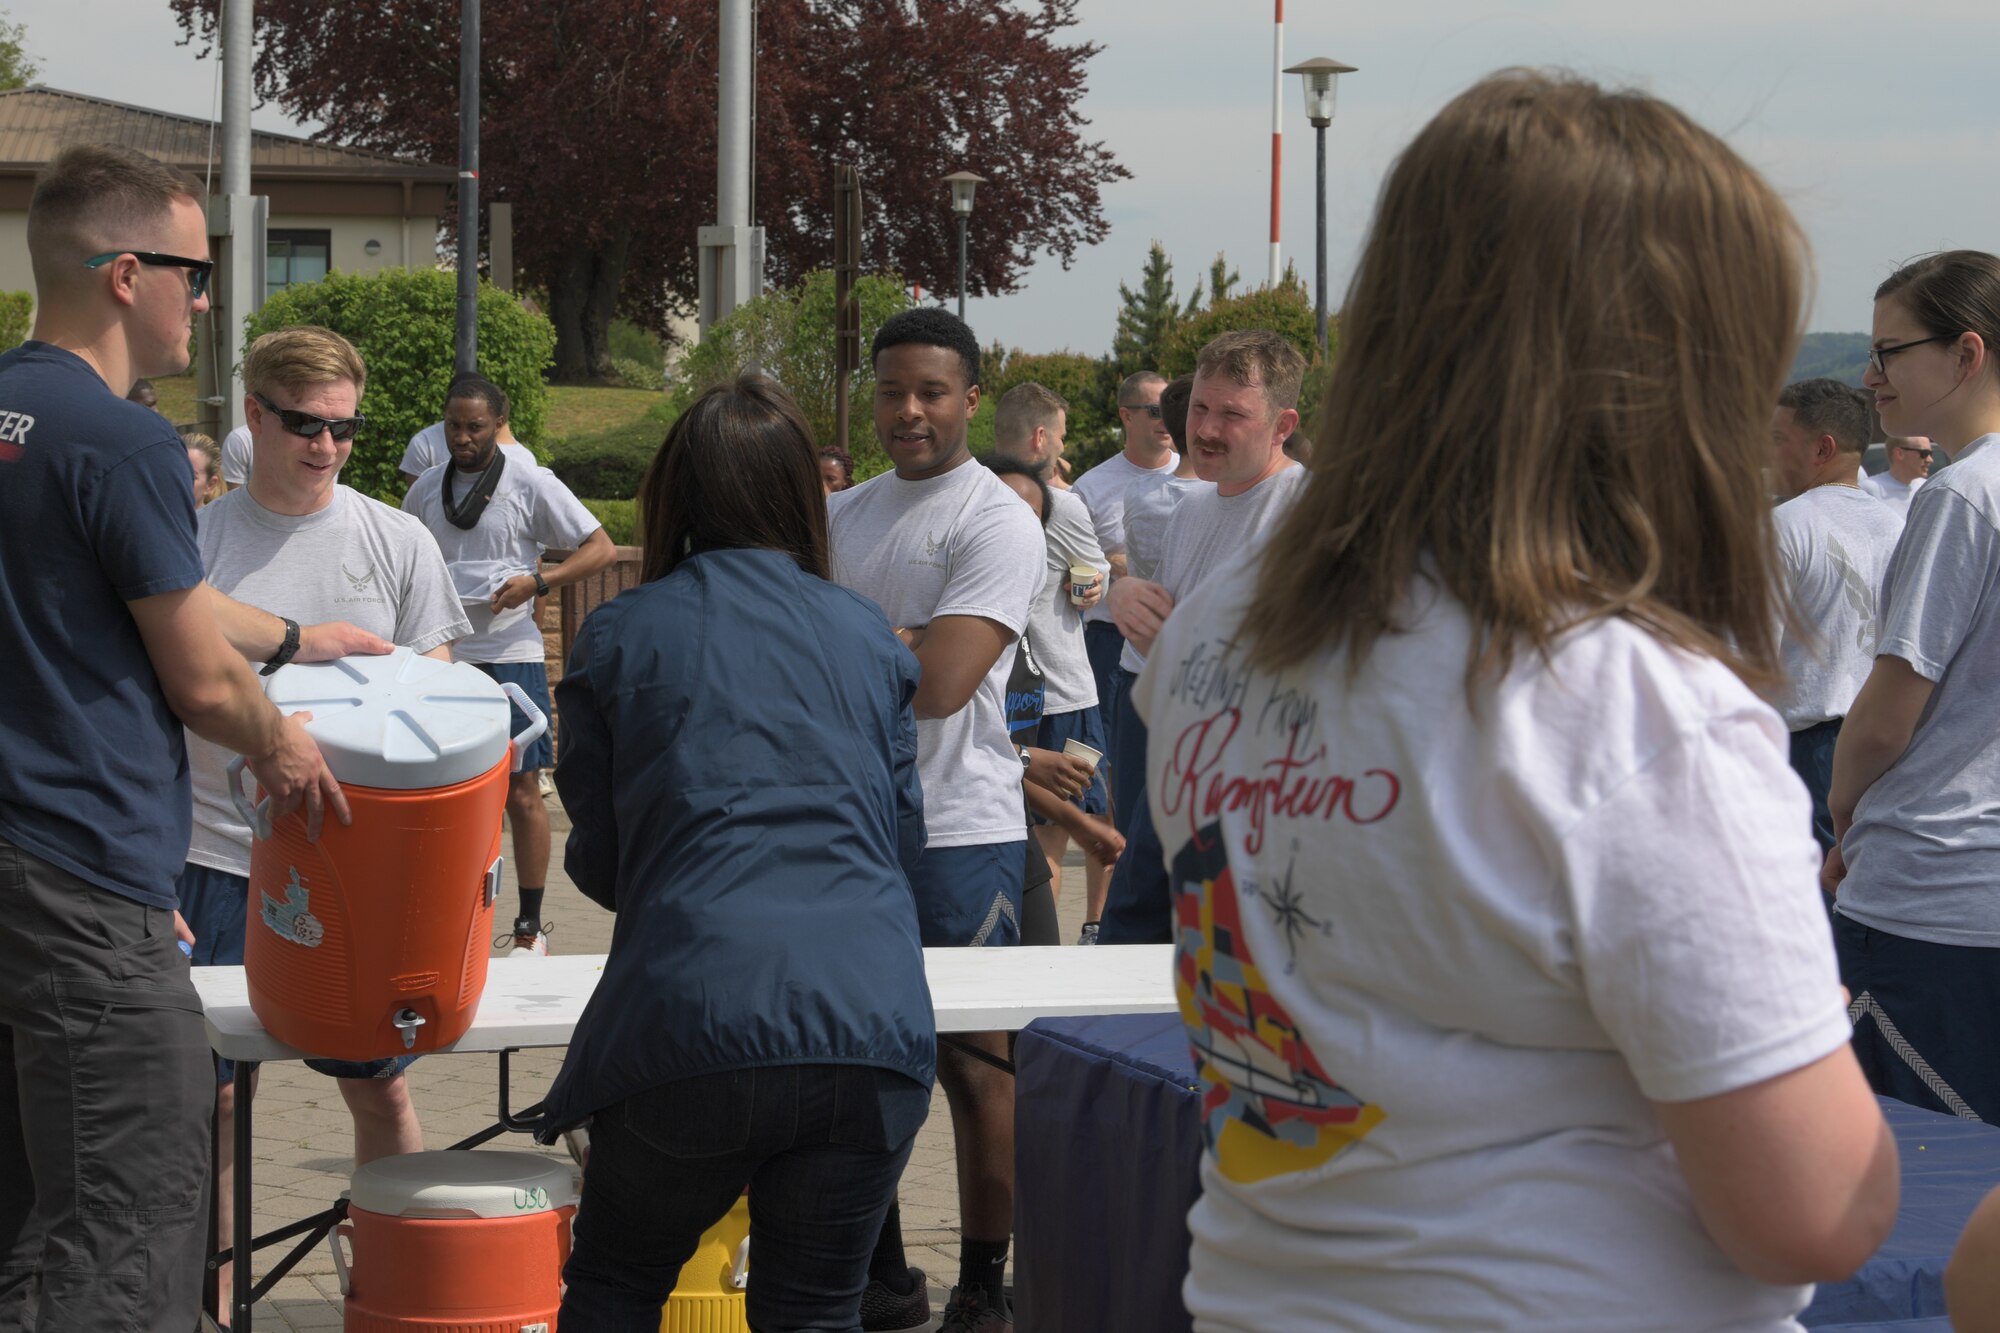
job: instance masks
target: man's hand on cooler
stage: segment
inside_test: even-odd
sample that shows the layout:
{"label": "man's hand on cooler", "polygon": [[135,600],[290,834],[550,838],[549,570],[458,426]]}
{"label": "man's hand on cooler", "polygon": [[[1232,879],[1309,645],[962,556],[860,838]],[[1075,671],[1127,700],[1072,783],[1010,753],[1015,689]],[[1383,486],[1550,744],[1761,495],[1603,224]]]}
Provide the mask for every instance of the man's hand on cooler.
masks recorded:
{"label": "man's hand on cooler", "polygon": [[380,636],[345,621],[336,621],[303,626],[300,631],[300,649],[292,660],[300,662],[315,662],[330,661],[352,655],[384,655],[393,651],[394,645]]}
{"label": "man's hand on cooler", "polygon": [[262,756],[245,756],[246,764],[270,799],[269,817],[274,820],[303,804],[306,808],[308,839],[318,841],[326,810],[330,808],[344,826],[352,821],[345,797],[303,724],[313,716],[307,711],[281,718],[276,745]]}
{"label": "man's hand on cooler", "polygon": [[1159,584],[1139,578],[1122,578],[1114,582],[1106,599],[1106,606],[1119,632],[1142,652],[1149,651],[1153,640],[1164,625],[1174,606],[1173,596]]}

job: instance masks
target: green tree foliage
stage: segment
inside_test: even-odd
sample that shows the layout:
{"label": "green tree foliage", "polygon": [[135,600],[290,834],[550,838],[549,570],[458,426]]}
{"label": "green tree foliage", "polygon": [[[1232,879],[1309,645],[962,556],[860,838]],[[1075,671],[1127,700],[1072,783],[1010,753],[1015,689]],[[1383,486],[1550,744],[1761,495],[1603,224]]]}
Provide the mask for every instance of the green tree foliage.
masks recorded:
{"label": "green tree foliage", "polygon": [[1833,333],[1807,333],[1802,340],[1787,382],[1816,377],[1832,378],[1859,388],[1867,363],[1870,335],[1866,333]]}
{"label": "green tree foliage", "polygon": [[[1231,293],[1236,283],[1240,281],[1240,272],[1229,265],[1225,253],[1219,252],[1210,267],[1208,282],[1208,296],[1211,304],[1231,299]],[[1200,302],[1202,294],[1198,286],[1194,296],[1194,305]],[[1288,268],[1287,276],[1295,277]]]}
{"label": "green tree foliage", "polygon": [[[711,329],[681,363],[673,403],[678,412],[711,387],[752,369],[778,380],[796,400],[817,441],[827,444],[835,439],[836,412],[834,314],[834,279],[830,270],[812,272],[797,286],[772,290],[745,304]],[[859,304],[862,366],[850,383],[850,418],[847,448],[855,460],[857,478],[885,470],[890,464],[877,445],[871,411],[872,375],[866,352],[880,324],[914,304],[898,276],[869,276],[857,280],[854,293]]]}
{"label": "green tree foliage", "polygon": [[[340,333],[356,346],[369,370],[362,408],[369,422],[343,472],[343,482],[377,497],[399,496],[402,486],[398,465],[411,434],[439,420],[454,367],[456,275],[446,271],[392,269],[365,276],[334,272],[318,282],[287,287],[245,322],[249,338],[292,325],[318,324]],[[552,360],[554,329],[544,316],[529,313],[513,295],[482,282],[477,307],[478,365],[511,399],[511,427],[518,438],[540,451],[548,398],[544,375]]]}
{"label": "green tree foliage", "polygon": [[1119,287],[1121,302],[1111,353],[1114,378],[1120,379],[1135,372],[1158,367],[1166,341],[1181,322],[1192,317],[1200,305],[1200,286],[1183,307],[1179,302],[1173,285],[1172,264],[1160,242],[1152,242],[1138,292],[1121,282]]}
{"label": "green tree foliage", "polygon": [[39,64],[26,52],[27,29],[25,24],[7,21],[0,16],[0,90],[11,90],[25,87],[33,83],[40,70]]}
{"label": "green tree foliage", "polygon": [[1026,382],[1036,382],[1063,397],[1070,404],[1067,415],[1066,454],[1076,475],[1117,448],[1121,439],[1114,398],[1105,392],[1106,377],[1103,359],[1071,351],[1033,354],[1014,349],[1008,352],[999,371],[983,367],[984,391],[995,407],[1007,390]]}
{"label": "green tree foliage", "polygon": [[1167,341],[1158,370],[1169,378],[1193,372],[1200,349],[1220,333],[1246,329],[1271,329],[1289,339],[1310,362],[1316,358],[1316,314],[1308,292],[1290,270],[1277,286],[1251,289],[1242,295],[1211,300],[1205,308],[1178,326]]}
{"label": "green tree foliage", "polygon": [[34,299],[31,292],[0,292],[0,350],[11,349],[26,340],[31,328]]}

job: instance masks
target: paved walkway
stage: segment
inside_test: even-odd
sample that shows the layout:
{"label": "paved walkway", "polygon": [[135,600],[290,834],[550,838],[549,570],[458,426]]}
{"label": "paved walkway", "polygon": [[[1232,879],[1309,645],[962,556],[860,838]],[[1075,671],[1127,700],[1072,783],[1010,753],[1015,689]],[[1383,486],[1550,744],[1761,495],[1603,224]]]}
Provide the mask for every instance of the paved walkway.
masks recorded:
{"label": "paved walkway", "polygon": [[[351,1167],[352,1124],[332,1080],[289,1061],[262,1066],[254,1117],[255,1231],[259,1235],[322,1210],[345,1188]],[[932,1110],[901,1181],[900,1203],[910,1261],[930,1274],[933,1308],[940,1311],[957,1272],[959,1234],[953,1135],[943,1095],[934,1091]],[[425,1057],[407,1073],[429,1148],[444,1148],[494,1124],[497,1110],[497,1057],[485,1055]],[[332,1330],[342,1326],[342,1305],[330,1255],[323,1245],[295,1268],[255,1310],[255,1330]],[[554,953],[602,953],[608,951],[613,917],[577,892],[559,867],[567,822],[556,800],[550,799],[555,849],[544,906]],[[541,1099],[561,1064],[561,1051],[524,1051],[513,1056],[510,1107],[517,1110]],[[1065,943],[1075,939],[1083,916],[1081,861],[1072,848],[1059,912]],[[496,916],[510,919],[518,904],[509,843],[507,877]],[[565,1156],[560,1150],[539,1148],[527,1136],[509,1135],[487,1146]],[[275,1246],[258,1254],[256,1269],[260,1277],[289,1247]],[[503,965],[533,966],[525,959]]]}

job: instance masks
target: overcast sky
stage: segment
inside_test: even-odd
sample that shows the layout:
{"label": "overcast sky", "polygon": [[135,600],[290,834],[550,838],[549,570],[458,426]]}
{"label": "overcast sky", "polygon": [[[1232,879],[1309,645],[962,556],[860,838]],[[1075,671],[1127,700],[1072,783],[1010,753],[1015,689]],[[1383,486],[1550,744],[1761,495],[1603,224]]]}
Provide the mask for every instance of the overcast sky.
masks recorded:
{"label": "overcast sky", "polygon": [[[1903,257],[1945,247],[2000,248],[2000,117],[1991,109],[1991,55],[2000,43],[2000,7],[1987,0],[1872,0],[1679,0],[1674,5],[1575,0],[1429,0],[1425,4],[1289,0],[1284,63],[1326,54],[1360,68],[1342,79],[1338,117],[1329,133],[1329,273],[1336,308],[1384,173],[1396,153],[1446,99],[1485,73],[1509,65],[1559,65],[1665,96],[1726,138],[1786,194],[1812,241],[1819,275],[1813,330],[1867,330],[1873,286]],[[1090,63],[1089,128],[1134,175],[1105,192],[1110,235],[1065,273],[1052,258],[1037,264],[1017,293],[972,302],[967,313],[979,335],[1035,351],[1109,349],[1121,280],[1135,284],[1151,240],[1165,243],[1183,294],[1222,250],[1250,283],[1262,282],[1267,261],[1272,33],[1270,0],[1081,0],[1077,35],[1107,48]],[[205,117],[214,103],[214,64],[178,46],[167,0],[0,0],[27,29],[48,85]],[[1284,86],[1283,252],[1312,280],[1314,139],[1295,75]],[[271,107],[253,117],[258,129],[295,130]]]}

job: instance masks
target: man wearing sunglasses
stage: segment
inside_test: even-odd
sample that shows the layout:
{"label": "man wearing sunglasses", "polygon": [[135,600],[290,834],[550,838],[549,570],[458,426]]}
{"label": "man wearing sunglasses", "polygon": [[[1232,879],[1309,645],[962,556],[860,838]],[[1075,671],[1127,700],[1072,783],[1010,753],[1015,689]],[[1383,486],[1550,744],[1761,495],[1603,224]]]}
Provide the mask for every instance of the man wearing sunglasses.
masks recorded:
{"label": "man wearing sunglasses", "polygon": [[[1159,399],[1168,381],[1155,371],[1144,370],[1127,377],[1118,388],[1117,400],[1123,438],[1120,452],[1086,472],[1073,486],[1073,493],[1087,505],[1100,547],[1109,561],[1111,581],[1128,576],[1124,508],[1134,491],[1173,474],[1180,461],[1164,423]],[[1107,603],[1101,601],[1084,613],[1085,642],[1109,743],[1116,752],[1115,718],[1118,710],[1119,663],[1126,641],[1111,618]],[[1125,832],[1131,811],[1118,809],[1114,798],[1113,817],[1121,832]]]}
{"label": "man wearing sunglasses", "polygon": [[27,227],[38,300],[31,340],[0,358],[0,657],[9,668],[0,706],[0,1045],[0,1328],[188,1330],[197,1320],[206,1237],[213,1073],[197,997],[178,947],[174,873],[190,838],[190,802],[183,729],[245,756],[281,813],[306,801],[314,837],[325,807],[344,820],[347,807],[299,718],[284,719],[266,699],[248,662],[388,646],[347,626],[301,628],[221,597],[203,580],[185,447],[163,417],[123,398],[137,378],[185,371],[193,315],[206,308],[207,231],[197,183],[130,150],[79,144],[56,155],[36,181]]}
{"label": "man wearing sunglasses", "polygon": [[1890,437],[1887,441],[1888,469],[1884,473],[1864,476],[1860,482],[1861,489],[1905,512],[1914,493],[1929,476],[1934,459],[1932,442],[1924,436],[1908,437]]}
{"label": "man wearing sunglasses", "polygon": [[[358,408],[367,373],[358,352],[342,337],[322,327],[298,326],[262,335],[247,350],[243,366],[244,410],[254,452],[248,483],[199,510],[198,541],[208,581],[235,599],[297,622],[340,616],[395,644],[448,661],[451,641],[470,632],[439,551],[422,526],[400,511],[339,484],[339,474],[365,421]],[[194,829],[177,886],[182,910],[193,928],[196,965],[240,965],[244,960],[252,833],[240,820],[228,791],[228,751],[190,735],[187,750],[194,781]],[[421,1127],[403,1076],[408,1057],[367,1062],[308,1060],[309,1067],[334,1078],[354,1121],[357,1166],[389,1154],[422,1151]],[[217,1127],[227,1143],[236,1110],[231,1068],[218,1060]],[[231,1234],[233,1166],[226,1154],[217,1179],[218,1240]]]}

